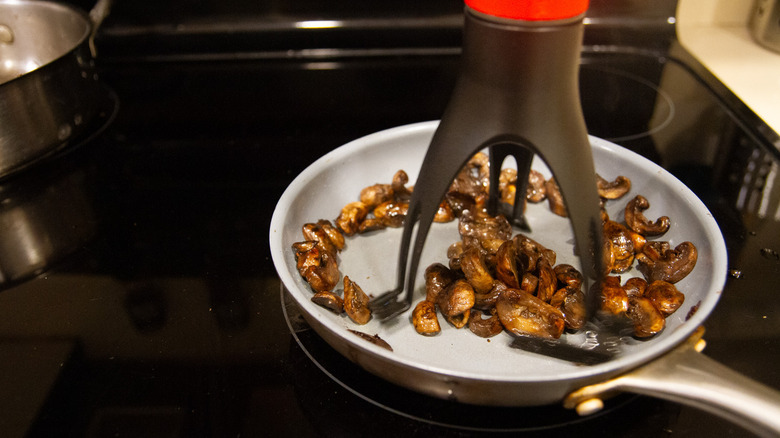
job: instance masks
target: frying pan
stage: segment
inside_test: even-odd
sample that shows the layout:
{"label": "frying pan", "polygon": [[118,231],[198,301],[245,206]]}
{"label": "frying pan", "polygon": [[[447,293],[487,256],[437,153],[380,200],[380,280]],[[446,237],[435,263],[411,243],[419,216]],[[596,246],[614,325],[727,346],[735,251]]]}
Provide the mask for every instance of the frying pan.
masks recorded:
{"label": "frying pan", "polygon": [[[584,414],[597,410],[601,399],[615,392],[626,391],[658,396],[699,407],[730,419],[760,434],[780,434],[780,393],[751,380],[702,355],[701,325],[717,303],[727,274],[726,248],[717,224],[701,201],[677,179],[647,159],[606,141],[590,137],[597,173],[610,180],[621,174],[632,179],[632,189],[624,200],[641,193],[651,202],[647,217],[670,216],[673,225],[663,238],[675,246],[686,239],[695,243],[700,253],[696,268],[676,286],[687,296],[682,307],[667,319],[666,330],[649,340],[623,339],[620,355],[604,363],[587,366],[509,347],[513,337],[505,333],[487,340],[444,323],[440,334],[434,337],[419,336],[410,324],[410,311],[390,322],[371,321],[362,327],[311,302],[312,291],[298,273],[291,244],[303,240],[300,227],[307,222],[335,218],[343,205],[357,200],[361,188],[380,182],[388,183],[397,170],[403,169],[414,179],[438,122],[432,121],[398,127],[363,137],[332,151],[308,167],[290,185],[277,203],[270,226],[270,245],[274,264],[282,281],[314,330],[337,351],[368,371],[391,382],[425,394],[473,404],[509,406],[528,406],[562,403]],[[367,294],[376,296],[394,286],[400,229],[390,229],[349,238],[339,257],[340,272],[358,283]],[[553,215],[544,204],[529,204],[525,214],[532,230],[529,236],[558,253],[558,262],[580,266],[573,248],[573,235],[567,219]],[[433,226],[422,255],[422,267],[437,261],[446,263],[446,248],[459,238],[455,222]],[[350,329],[380,337],[392,346],[392,352],[355,335]],[[606,207],[611,217],[618,218],[627,201],[611,201]],[[564,335],[571,344],[584,342],[584,333]],[[550,176],[542,160],[535,160],[532,167]],[[415,303],[425,296],[422,285],[415,293]],[[642,276],[636,271],[624,276]],[[424,284],[421,272],[417,284]]]}
{"label": "frying pan", "polygon": [[98,115],[101,89],[94,66],[94,48],[93,39],[99,25],[108,13],[111,0],[99,0],[89,14],[63,4],[45,1],[0,0],[0,176],[7,175],[30,161],[89,130],[90,122]]}

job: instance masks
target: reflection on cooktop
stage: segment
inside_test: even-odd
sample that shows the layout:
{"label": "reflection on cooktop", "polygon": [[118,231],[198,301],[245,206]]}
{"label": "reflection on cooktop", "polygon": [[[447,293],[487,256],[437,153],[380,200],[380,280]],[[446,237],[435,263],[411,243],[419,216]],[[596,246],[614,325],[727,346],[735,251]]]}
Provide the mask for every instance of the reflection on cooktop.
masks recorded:
{"label": "reflection on cooktop", "polygon": [[515,408],[470,405],[426,396],[390,383],[370,374],[335,351],[308,326],[289,293],[282,286],[281,291],[282,308],[295,342],[290,347],[293,367],[290,371],[295,378],[298,401],[315,423],[328,430],[327,436],[358,436],[361,430],[384,430],[388,436],[412,429],[427,429],[439,436],[458,436],[463,433],[508,433],[512,432],[561,433],[576,430],[579,436],[600,431],[621,434],[633,430],[646,430],[651,426],[663,431],[667,422],[663,417],[674,418],[676,407],[660,400],[626,394],[607,400],[605,409],[591,417],[580,417],[575,412],[558,405]]}
{"label": "reflection on cooktop", "polygon": [[118,98],[112,90],[104,88],[96,118],[81,137],[64,142],[49,152],[22,164],[0,177],[0,267],[0,291],[40,273],[65,257],[76,252],[97,234],[98,219],[93,197],[94,193],[95,175],[81,149],[97,148],[100,143],[98,139],[111,124],[117,114],[119,106]]}

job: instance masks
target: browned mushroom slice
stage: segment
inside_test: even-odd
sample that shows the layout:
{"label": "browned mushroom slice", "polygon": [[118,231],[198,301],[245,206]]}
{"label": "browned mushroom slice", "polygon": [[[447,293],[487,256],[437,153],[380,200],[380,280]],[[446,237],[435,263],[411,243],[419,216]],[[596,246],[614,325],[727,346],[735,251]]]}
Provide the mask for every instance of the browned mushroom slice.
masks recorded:
{"label": "browned mushroom slice", "polygon": [[437,303],[442,314],[447,317],[460,315],[468,311],[474,306],[475,301],[474,288],[464,279],[457,279],[446,287],[438,296]]}
{"label": "browned mushroom slice", "polygon": [[486,256],[496,256],[499,249],[507,240],[496,238],[487,238],[478,242],[483,251]]}
{"label": "browned mushroom slice", "polygon": [[529,272],[523,273],[520,289],[533,295],[535,294],[538,287],[539,279],[537,276]]}
{"label": "browned mushroom slice", "polygon": [[631,277],[624,283],[623,287],[629,297],[638,297],[643,296],[648,285],[647,281],[645,279],[638,277]]}
{"label": "browned mushroom slice", "polygon": [[562,194],[558,185],[553,177],[545,182],[545,189],[550,210],[555,214],[562,217],[568,217],[568,213],[566,207]]}
{"label": "browned mushroom slice", "polygon": [[489,156],[485,153],[480,151],[474,154],[468,161],[467,166],[476,169],[479,173],[481,177],[487,178],[489,175]]}
{"label": "browned mushroom slice", "polygon": [[577,289],[567,294],[562,307],[561,308],[568,328],[575,330],[581,329],[585,324],[587,320],[586,297],[582,290]]}
{"label": "browned mushroom slice", "polygon": [[302,227],[301,231],[305,241],[316,241],[320,243],[326,250],[332,250],[335,254],[335,246],[331,242],[324,230],[318,225],[314,223],[305,223]]}
{"label": "browned mushroom slice", "polygon": [[516,247],[510,239],[502,243],[496,254],[496,267],[495,265],[496,278],[512,288],[520,288],[520,282],[525,269],[522,263],[518,268],[518,260]]}
{"label": "browned mushroom slice", "polygon": [[473,196],[455,191],[450,191],[445,196],[445,200],[448,204],[456,217],[460,217],[465,210],[473,211],[477,202]]}
{"label": "browned mushroom slice", "polygon": [[342,298],[333,293],[329,291],[318,291],[311,299],[311,301],[334,312],[338,314],[342,313],[344,310],[344,303]]}
{"label": "browned mushroom slice", "polygon": [[449,261],[449,266],[451,270],[455,271],[459,271],[461,268],[461,259],[465,250],[465,246],[463,241],[457,241],[448,247],[447,253],[447,257]]}
{"label": "browned mushroom slice", "polygon": [[511,238],[512,227],[508,220],[502,215],[494,216],[478,215],[466,209],[460,217],[459,224],[459,233],[462,238],[473,238],[481,241],[491,239],[507,240]]}
{"label": "browned mushroom slice", "polygon": [[681,243],[673,249],[671,249],[668,242],[648,242],[641,253],[637,254],[638,269],[645,277],[649,283],[658,280],[662,280],[672,283],[676,283],[688,275],[695,266],[697,259],[697,249],[693,243],[687,241]]}
{"label": "browned mushroom slice", "polygon": [[468,323],[470,331],[479,336],[485,338],[489,338],[498,335],[503,331],[503,327],[494,308],[491,312],[491,316],[487,318],[483,318],[483,314],[478,310],[472,310]]}
{"label": "browned mushroom slice", "polygon": [[323,247],[319,245],[319,241],[313,240],[306,241],[293,243],[292,246],[296,259],[297,267],[299,271],[310,266],[319,266],[320,262],[320,256],[322,252],[326,252]]}
{"label": "browned mushroom slice", "polygon": [[626,223],[632,230],[644,236],[656,236],[664,234],[670,228],[670,219],[666,216],[661,216],[654,223],[646,218],[643,212],[648,209],[650,205],[648,200],[641,195],[638,195],[626,204],[624,215]]}
{"label": "browned mushroom slice", "polygon": [[436,312],[435,303],[427,300],[421,300],[415,307],[412,313],[412,323],[418,333],[427,336],[432,336],[438,334],[441,330]]}
{"label": "browned mushroom slice", "polygon": [[473,197],[475,202],[472,212],[486,216],[487,210],[487,206],[489,198],[486,187],[485,191],[481,192]]}
{"label": "browned mushroom slice", "polygon": [[466,167],[471,169],[472,172],[475,173],[482,182],[483,187],[487,187],[489,183],[489,157],[486,153],[482,152],[478,152],[473,155],[467,163]]}
{"label": "browned mushroom slice", "polygon": [[526,198],[528,202],[537,203],[543,201],[547,196],[545,185],[545,176],[536,170],[531,170],[529,174],[528,185],[526,191]]}
{"label": "browned mushroom slice", "polygon": [[343,281],[344,289],[344,309],[348,316],[357,324],[366,324],[371,318],[371,312],[368,307],[369,299],[357,283],[350,280],[348,276],[345,276]]}
{"label": "browned mushroom slice", "polygon": [[376,334],[372,336],[362,332],[350,329],[348,331],[376,345],[386,349],[390,351],[393,351],[392,347],[388,343],[382,339]]}
{"label": "browned mushroom slice", "polygon": [[337,227],[332,224],[329,220],[321,219],[317,223],[325,232],[331,241],[338,250],[342,250],[345,245],[345,239],[343,234]]}
{"label": "browned mushroom slice", "polygon": [[450,187],[450,191],[457,192],[475,197],[481,193],[486,191],[489,183],[488,156],[479,152],[473,156],[469,161],[459,172],[454,179]]}
{"label": "browned mushroom slice", "polygon": [[615,264],[615,251],[611,240],[605,237],[602,240],[603,247],[602,248],[602,263],[603,275],[607,275],[611,273],[612,269]]}
{"label": "browned mushroom slice", "polygon": [[434,303],[437,301],[439,295],[445,287],[449,285],[455,278],[454,273],[447,267],[439,263],[434,263],[426,268],[424,275],[426,288],[426,299]]}
{"label": "browned mushroom slice", "polygon": [[648,298],[641,297],[637,297],[632,299],[631,297],[628,314],[632,321],[634,326],[634,335],[641,338],[653,336],[663,330],[665,326],[665,319]]}
{"label": "browned mushroom slice", "polygon": [[514,243],[518,254],[521,254],[527,257],[527,271],[536,271],[539,258],[544,258],[552,266],[554,266],[557,258],[556,253],[530,238],[522,234],[517,234],[512,240]]}
{"label": "browned mushroom slice", "polygon": [[[612,314],[620,314],[626,312],[629,306],[629,301],[627,293],[622,287],[620,283],[620,277],[614,276],[607,276],[604,280],[600,288],[601,290],[601,308],[602,310]],[[598,285],[594,285],[594,287],[598,287]]]}
{"label": "browned mushroom slice", "polygon": [[439,223],[444,223],[449,222],[455,219],[455,215],[450,205],[445,200],[440,203],[437,211],[434,217],[434,222]]}
{"label": "browned mushroom slice", "polygon": [[559,338],[563,332],[566,324],[563,315],[559,310],[528,293],[521,290],[511,289],[501,294],[496,304],[496,309],[500,320],[505,329],[517,335],[527,335],[545,338]]}
{"label": "browned mushroom slice", "polygon": [[647,256],[651,257],[654,259],[658,259],[662,257],[662,255],[671,249],[671,244],[667,241],[649,241],[646,245],[641,252],[647,252]]}
{"label": "browned mushroom slice", "polygon": [[292,246],[295,252],[297,268],[302,277],[307,281],[314,291],[331,291],[336,285],[340,276],[336,256],[326,250],[316,241],[295,242]]}
{"label": "browned mushroom slice", "polygon": [[363,203],[370,209],[372,209],[382,203],[393,199],[394,193],[391,184],[374,184],[374,185],[366,187],[361,190],[359,200]]}
{"label": "browned mushroom slice", "polygon": [[569,291],[568,292],[566,285],[562,288],[557,290],[551,299],[549,303],[551,305],[554,307],[558,307],[558,308],[563,304],[565,296]]}
{"label": "browned mushroom slice", "polygon": [[358,231],[360,224],[366,217],[370,211],[367,205],[361,202],[357,201],[348,204],[344,206],[336,220],[336,225],[342,232],[348,236],[354,235]]}
{"label": "browned mushroom slice", "polygon": [[409,180],[408,176],[404,170],[398,170],[394,175],[392,179],[391,186],[394,193],[394,199],[402,201],[408,201],[411,197],[412,189],[406,186]]}
{"label": "browned mushroom slice", "polygon": [[514,206],[516,195],[516,184],[510,184],[503,188],[500,192],[500,201],[509,205]]}
{"label": "browned mushroom slice", "polygon": [[586,321],[586,316],[585,295],[579,287],[567,286],[557,290],[550,302],[552,306],[558,308],[563,314],[567,329],[578,330],[584,326]]}
{"label": "browned mushroom slice", "polygon": [[557,279],[553,267],[542,257],[537,265],[538,283],[536,296],[543,301],[548,303],[557,289]]}
{"label": "browned mushroom slice", "polygon": [[392,201],[387,201],[380,204],[373,210],[374,217],[382,222],[387,227],[395,228],[402,227],[409,207],[409,203],[404,201],[390,200]]}
{"label": "browned mushroom slice", "polygon": [[615,221],[609,220],[604,223],[603,228],[604,238],[611,242],[610,250],[612,253],[611,259],[613,263],[609,266],[611,272],[618,273],[622,273],[627,271],[632,267],[634,260],[634,242],[631,238],[630,230]]}
{"label": "browned mushroom slice", "polygon": [[597,175],[597,189],[600,197],[612,200],[620,198],[630,191],[631,187],[631,182],[626,176],[619,176],[612,182],[608,181],[599,175]]}
{"label": "browned mushroom slice", "polygon": [[573,266],[569,264],[559,264],[554,267],[554,271],[558,282],[564,285],[577,288],[581,288],[583,281],[583,277],[581,273]]}
{"label": "browned mushroom slice", "polygon": [[629,231],[629,238],[632,240],[635,254],[642,251],[644,247],[647,242],[646,238],[641,234],[627,228]]}
{"label": "browned mushroom slice", "polygon": [[675,312],[683,303],[685,298],[684,294],[677,289],[673,284],[662,280],[658,280],[649,284],[645,292],[644,296],[649,299],[664,317],[667,317]]}
{"label": "browned mushroom slice", "polygon": [[514,205],[516,194],[516,190],[517,170],[512,168],[503,168],[499,175],[499,187],[500,201],[510,205]]}
{"label": "browned mushroom slice", "polygon": [[368,217],[359,224],[357,232],[361,234],[373,231],[381,230],[387,228],[386,224],[380,219],[375,218],[371,217]]}
{"label": "browned mushroom slice", "polygon": [[488,292],[483,294],[475,293],[475,302],[474,307],[480,309],[489,309],[495,307],[495,303],[502,292],[509,289],[506,284],[501,281],[497,280],[494,281],[492,289]]}
{"label": "browned mushroom slice", "polygon": [[[325,250],[335,254],[344,246],[344,239],[342,234],[331,225],[329,221],[323,221],[326,222],[329,230],[326,230],[324,226],[319,223],[307,223],[303,225],[302,230],[303,237],[307,241],[318,241]],[[332,233],[335,240],[331,239],[331,235]],[[338,238],[340,235],[341,239]]]}
{"label": "browned mushroom slice", "polygon": [[470,314],[472,310],[470,309],[463,313],[455,315],[449,316],[445,315],[445,319],[453,326],[458,329],[465,327],[468,323],[470,319]]}
{"label": "browned mushroom slice", "polygon": [[477,247],[470,247],[465,251],[460,260],[460,266],[466,278],[473,288],[478,293],[486,293],[492,288],[494,280],[489,269],[486,264],[483,256]]}

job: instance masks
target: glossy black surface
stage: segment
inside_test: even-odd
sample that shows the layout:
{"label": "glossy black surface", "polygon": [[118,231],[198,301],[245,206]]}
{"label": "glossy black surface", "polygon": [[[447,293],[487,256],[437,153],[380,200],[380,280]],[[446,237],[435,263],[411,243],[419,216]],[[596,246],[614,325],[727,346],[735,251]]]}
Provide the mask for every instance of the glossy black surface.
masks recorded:
{"label": "glossy black surface", "polygon": [[[25,189],[30,179],[45,184],[32,193],[57,189],[56,172],[78,173],[80,190],[94,213],[81,225],[96,230],[89,240],[39,269],[33,278],[0,283],[0,352],[3,362],[0,428],[10,436],[27,430],[31,436],[254,436],[462,436],[523,431],[543,435],[616,436],[702,436],[745,435],[742,429],[702,411],[653,398],[624,396],[609,403],[607,413],[583,420],[557,406],[504,411],[511,419],[489,424],[464,420],[466,407],[409,393],[368,376],[336,354],[306,327],[294,324],[296,337],[290,333],[268,247],[268,225],[277,199],[296,174],[325,153],[350,140],[381,129],[440,117],[457,74],[457,28],[427,33],[439,44],[400,44],[409,37],[388,33],[382,50],[308,54],[300,51],[311,34],[295,35],[294,56],[281,56],[279,51],[241,51],[233,58],[223,45],[214,54],[192,39],[179,52],[175,37],[164,47],[147,44],[166,35],[144,33],[126,24],[140,20],[121,5],[101,38],[101,77],[121,102],[116,118],[99,138],[1,184],[0,217],[13,215],[16,226],[1,229],[0,239],[16,233],[42,233],[34,217],[65,218],[68,206],[36,204],[35,215],[15,208],[37,198]],[[724,232],[732,271],[719,305],[707,321],[708,355],[774,388],[780,388],[780,307],[774,290],[780,282],[780,228],[775,139],[756,130],[753,117],[719,90],[675,44],[661,38],[649,48],[586,46],[580,84],[589,131],[649,157],[674,173],[704,200]],[[401,404],[408,397],[415,412],[405,414],[383,409]],[[596,27],[585,41],[603,41],[612,31]],[[568,424],[560,425],[546,416],[559,417]],[[617,40],[633,40],[614,30]],[[667,26],[655,33],[668,36]]]}

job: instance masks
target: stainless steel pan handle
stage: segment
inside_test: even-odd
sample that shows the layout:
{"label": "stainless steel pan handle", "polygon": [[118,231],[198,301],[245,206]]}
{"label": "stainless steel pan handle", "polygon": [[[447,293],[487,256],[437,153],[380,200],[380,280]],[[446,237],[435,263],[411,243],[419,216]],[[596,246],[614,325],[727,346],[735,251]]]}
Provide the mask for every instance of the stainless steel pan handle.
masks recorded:
{"label": "stainless steel pan handle", "polygon": [[113,0],[98,0],[89,13],[89,17],[92,27],[89,39],[89,45],[91,53],[93,57],[97,57],[97,51],[94,41],[97,34],[98,30],[105,18],[109,15]]}
{"label": "stainless steel pan handle", "polygon": [[616,392],[631,392],[670,400],[705,410],[732,421],[761,436],[780,436],[780,392],[747,377],[700,353],[704,347],[703,333],[704,329],[700,327],[688,340],[662,357],[609,381],[584,387],[570,394],[564,401],[564,407],[577,409],[582,415],[595,411],[591,407],[600,405],[600,400]]}

